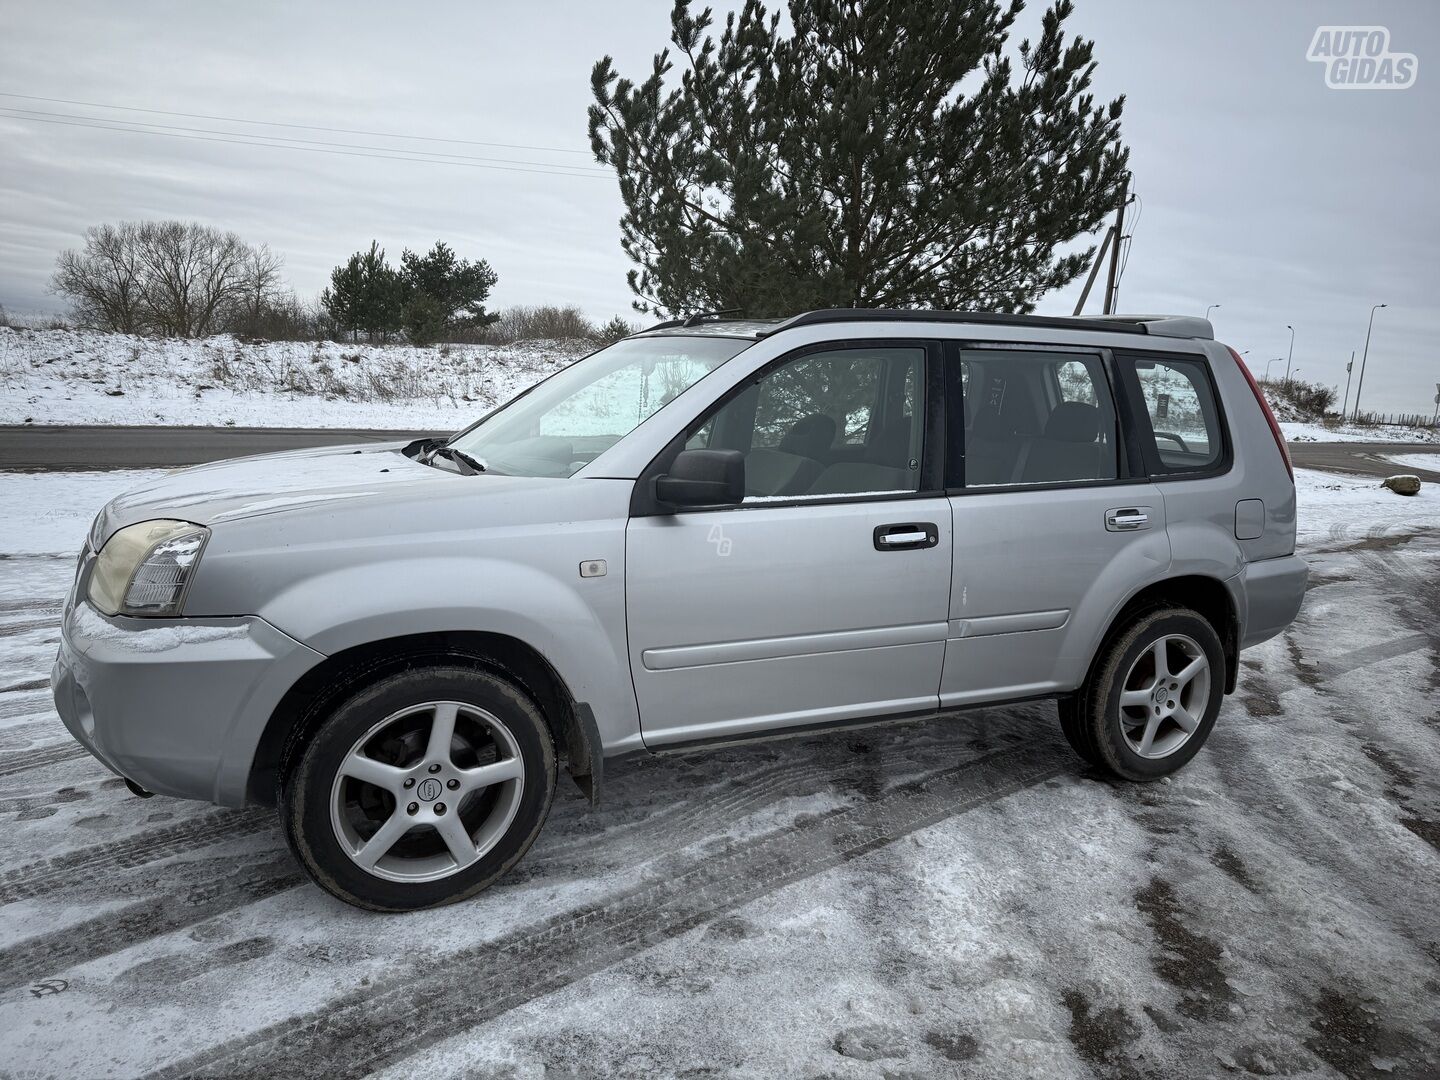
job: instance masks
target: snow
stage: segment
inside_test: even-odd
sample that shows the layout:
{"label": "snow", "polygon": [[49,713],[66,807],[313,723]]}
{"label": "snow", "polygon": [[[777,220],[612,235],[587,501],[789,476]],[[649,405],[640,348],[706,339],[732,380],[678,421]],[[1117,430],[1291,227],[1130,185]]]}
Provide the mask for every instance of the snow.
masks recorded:
{"label": "snow", "polygon": [[94,518],[102,506],[116,495],[152,482],[167,474],[159,470],[23,473],[0,472],[0,552],[10,556],[35,555],[78,556]]}
{"label": "snow", "polygon": [[246,638],[249,632],[249,624],[244,622],[228,625],[200,625],[189,623],[181,625],[158,623],[139,629],[121,629],[105,620],[86,603],[75,605],[73,615],[75,631],[90,641],[138,654],[154,654],[169,651],[185,645],[196,645]]}
{"label": "snow", "polygon": [[450,431],[459,429],[539,380],[595,349],[592,342],[524,342],[506,346],[446,345],[431,347],[314,342],[245,342],[228,335],[199,340],[159,339],[81,330],[35,330],[0,328],[0,424],[72,424],[234,426]]}
{"label": "snow", "polygon": [[1335,423],[1295,422],[1280,421],[1279,425],[1287,441],[1346,442],[1440,443],[1440,428],[1430,427],[1412,427],[1397,425],[1377,425],[1371,426]]}
{"label": "snow", "polygon": [[0,991],[0,1072],[23,1076],[312,1075],[576,1077],[673,1075],[877,1077],[1331,1075],[1435,1075],[1440,1056],[1433,1015],[1436,941],[1440,939],[1440,735],[1434,727],[1440,504],[1433,486],[1406,500],[1363,478],[1297,470],[1301,553],[1313,568],[1309,595],[1293,629],[1243,655],[1240,681],[1203,752],[1174,779],[1147,786],[1102,782],[1063,745],[1051,705],[1031,704],[700,753],[607,762],[603,801],[592,811],[565,778],[536,847],[488,893],[459,905],[409,916],[375,916],[341,906],[301,877],[271,812],[129,796],[118,779],[76,749],[53,713],[45,686],[74,557],[101,502],[160,473],[0,474]]}
{"label": "snow", "polygon": [[1403,454],[1386,454],[1385,459],[1405,468],[1436,472],[1440,472],[1440,451],[1433,453]]}
{"label": "snow", "polygon": [[1348,531],[1382,529],[1440,529],[1440,487],[1427,483],[1416,496],[1400,496],[1380,486],[1380,479],[1304,469],[1295,469],[1298,508],[1297,542],[1302,546],[1325,539],[1340,525]]}

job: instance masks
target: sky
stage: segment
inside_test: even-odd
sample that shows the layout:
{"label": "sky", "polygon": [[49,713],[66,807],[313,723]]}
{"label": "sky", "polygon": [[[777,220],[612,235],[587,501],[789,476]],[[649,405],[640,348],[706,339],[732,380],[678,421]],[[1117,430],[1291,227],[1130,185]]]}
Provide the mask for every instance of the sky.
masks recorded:
{"label": "sky", "polygon": [[[88,225],[126,219],[183,217],[230,229],[285,256],[288,280],[303,297],[319,292],[335,264],[375,238],[392,256],[445,239],[464,257],[487,259],[500,275],[492,304],[575,303],[597,321],[618,313],[634,319],[617,225],[623,209],[613,177],[589,156],[585,114],[593,61],[609,53],[621,74],[643,79],[669,31],[667,0],[507,0],[415,6],[365,2],[195,4],[133,0],[124,4],[8,0],[0,9],[0,304],[22,316],[62,311],[46,286],[58,250],[79,245]],[[1294,337],[1292,371],[1342,389],[1352,349],[1357,379],[1371,306],[1378,303],[1364,383],[1365,408],[1430,413],[1440,377],[1440,183],[1440,5],[1431,0],[1159,3],[1136,0],[1078,0],[1068,28],[1096,40],[1096,96],[1127,96],[1122,132],[1131,149],[1135,193],[1126,231],[1133,234],[1120,292],[1121,311],[1212,314],[1217,336],[1245,352],[1253,368],[1281,375]],[[1390,49],[1416,54],[1419,74],[1405,91],[1345,91],[1326,88],[1323,66],[1305,57],[1320,25],[1381,25],[1390,29]],[[1039,312],[1068,315],[1081,291],[1079,281],[1042,299]],[[463,154],[464,164],[381,159],[353,147],[384,148],[393,155]],[[312,140],[309,151],[255,145],[246,135]],[[115,123],[167,127],[165,135],[115,131]],[[1042,5],[1031,2],[1021,33],[1033,33]],[[1086,310],[1099,311],[1098,286]]]}

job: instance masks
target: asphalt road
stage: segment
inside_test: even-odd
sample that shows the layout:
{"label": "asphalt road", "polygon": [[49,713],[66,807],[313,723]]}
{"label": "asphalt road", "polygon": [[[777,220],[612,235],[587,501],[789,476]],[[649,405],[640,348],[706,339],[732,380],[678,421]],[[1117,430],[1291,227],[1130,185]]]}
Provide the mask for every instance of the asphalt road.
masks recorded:
{"label": "asphalt road", "polygon": [[[406,440],[439,433],[341,429],[288,429],[282,428],[47,426],[0,426],[0,470],[73,470],[175,467],[246,455],[344,443]],[[1440,471],[1405,469],[1386,460],[1386,455],[1431,452],[1440,454],[1440,444],[1354,443],[1297,443],[1288,444],[1295,464],[1309,468],[1384,477],[1402,471],[1416,472],[1426,482],[1440,483]]]}
{"label": "asphalt road", "polygon": [[407,440],[437,433],[376,430],[202,427],[22,426],[0,426],[0,470],[75,470],[179,467],[241,456],[348,443]]}

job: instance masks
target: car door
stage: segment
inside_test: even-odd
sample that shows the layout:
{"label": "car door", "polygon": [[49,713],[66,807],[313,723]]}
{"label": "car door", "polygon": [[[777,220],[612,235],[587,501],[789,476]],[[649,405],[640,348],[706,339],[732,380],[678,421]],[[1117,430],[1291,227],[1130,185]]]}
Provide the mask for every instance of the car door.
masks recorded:
{"label": "car door", "polygon": [[814,345],[784,358],[736,389],[686,431],[686,446],[738,450],[746,456],[748,496],[739,506],[674,512],[659,507],[632,517],[627,528],[626,581],[630,661],[646,745],[687,742],[935,708],[945,648],[951,564],[950,506],[941,485],[937,431],[942,424],[938,346],[911,340]]}
{"label": "car door", "polygon": [[943,706],[1041,696],[1078,687],[1108,622],[1133,592],[1165,575],[1170,561],[1164,498],[1146,477],[1109,355],[1100,350],[1030,346],[951,346],[946,350],[950,393],[948,474],[955,538],[949,626],[940,695]]}

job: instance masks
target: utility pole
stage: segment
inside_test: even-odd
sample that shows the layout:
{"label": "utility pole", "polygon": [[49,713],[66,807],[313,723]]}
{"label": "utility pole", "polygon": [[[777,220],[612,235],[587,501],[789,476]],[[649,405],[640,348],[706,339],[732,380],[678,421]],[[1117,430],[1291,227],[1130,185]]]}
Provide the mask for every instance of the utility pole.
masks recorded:
{"label": "utility pole", "polygon": [[1072,313],[1075,317],[1080,315],[1087,301],[1098,274],[1099,269],[1105,259],[1107,251],[1114,240],[1115,234],[1115,229],[1112,225],[1108,230],[1096,255],[1082,292]]}
{"label": "utility pole", "polygon": [[1377,309],[1389,306],[1382,303],[1372,306],[1362,358],[1362,366],[1356,389],[1356,399],[1354,405],[1354,418],[1358,420],[1360,398],[1363,387],[1363,382],[1368,356],[1368,347],[1373,327],[1373,322]]}
{"label": "utility pole", "polygon": [[1347,378],[1344,401],[1342,405],[1341,420],[1343,421],[1347,412],[1352,370],[1355,350],[1352,350],[1351,358],[1346,367]]}
{"label": "utility pole", "polygon": [[1128,200],[1129,176],[1128,172],[1122,181],[1116,208],[1116,220],[1114,228],[1114,241],[1111,248],[1104,307],[1104,314],[1114,314],[1117,294],[1120,246],[1124,238],[1124,212]]}

